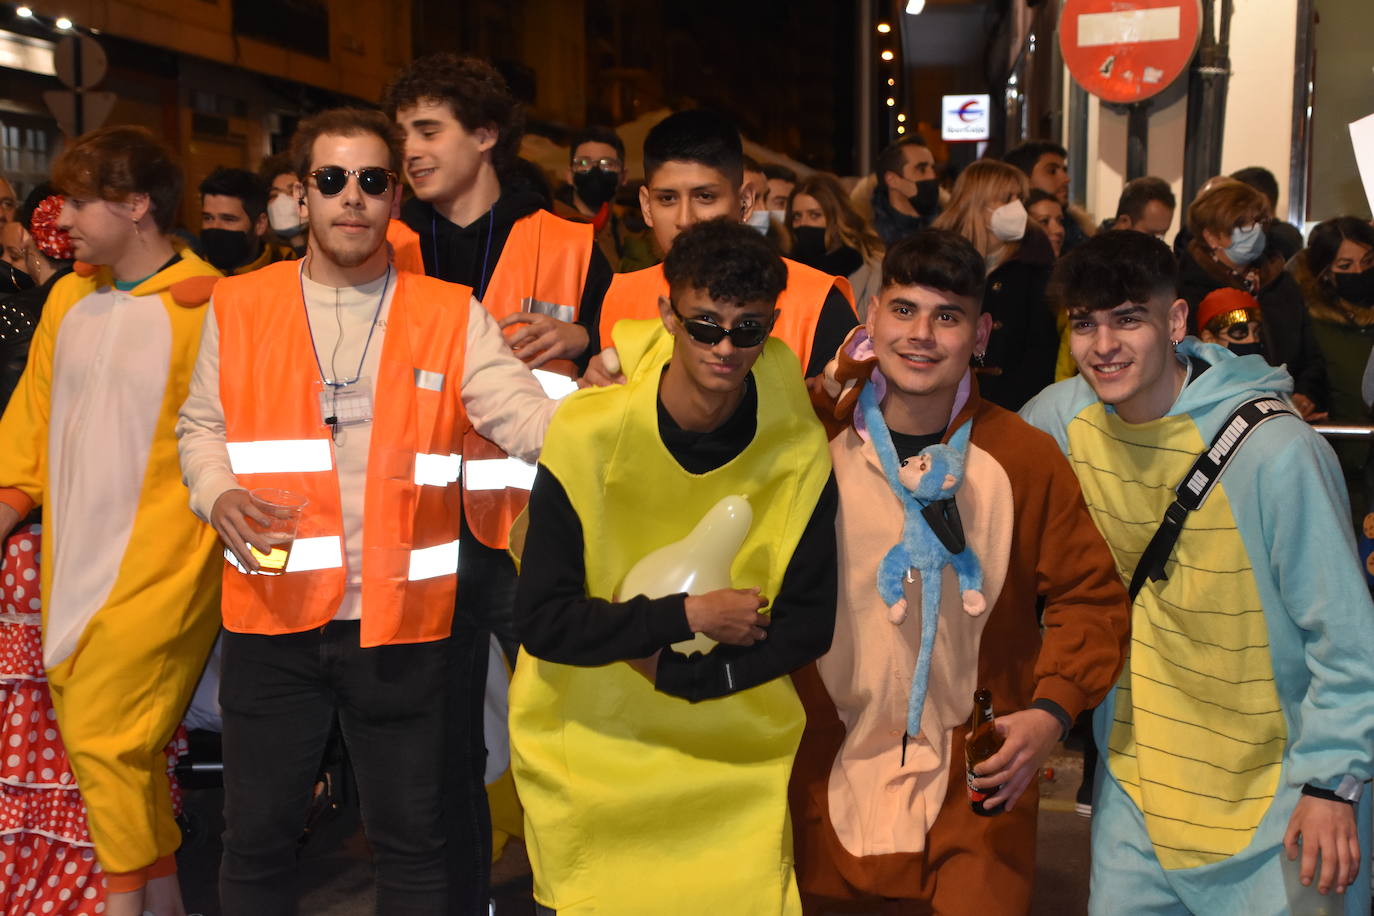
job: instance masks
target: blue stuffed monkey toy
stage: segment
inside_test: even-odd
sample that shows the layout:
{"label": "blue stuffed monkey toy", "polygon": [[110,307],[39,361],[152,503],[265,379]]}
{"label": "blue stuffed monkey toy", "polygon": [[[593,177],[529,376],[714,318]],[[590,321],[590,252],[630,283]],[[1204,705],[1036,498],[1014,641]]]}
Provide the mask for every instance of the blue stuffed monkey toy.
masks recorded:
{"label": "blue stuffed monkey toy", "polygon": [[974,552],[968,546],[954,553],[937,537],[922,511],[941,500],[952,500],[963,481],[965,460],[972,423],[963,424],[948,442],[929,446],[918,455],[899,462],[871,384],[861,390],[858,402],[882,470],[903,507],[903,539],[889,550],[879,566],[877,587],[883,600],[889,607],[889,619],[896,625],[904,621],[908,610],[902,580],[913,581],[912,573],[919,573],[922,586],[921,640],[909,698],[907,732],[911,735],[918,734],[928,685],[933,648],[938,625],[943,568],[948,564],[955,568],[964,611],[975,617],[986,611],[981,566]]}

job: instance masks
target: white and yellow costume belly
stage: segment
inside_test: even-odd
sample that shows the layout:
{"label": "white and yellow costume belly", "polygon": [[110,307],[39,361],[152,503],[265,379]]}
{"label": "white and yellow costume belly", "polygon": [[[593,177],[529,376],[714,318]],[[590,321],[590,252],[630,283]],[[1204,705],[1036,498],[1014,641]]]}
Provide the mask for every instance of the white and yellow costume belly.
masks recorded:
{"label": "white and yellow costume belly", "polygon": [[0,484],[43,506],[44,538],[43,595],[44,657],[61,732],[87,808],[91,834],[102,866],[111,873],[135,872],[173,854],[181,839],[172,814],[163,749],[178,724],[218,628],[218,565],[212,560],[217,536],[191,513],[178,462],[174,426],[189,383],[214,269],[189,254],[128,292],[114,289],[107,271],[65,278],[54,288],[37,331],[26,372],[0,424]]}

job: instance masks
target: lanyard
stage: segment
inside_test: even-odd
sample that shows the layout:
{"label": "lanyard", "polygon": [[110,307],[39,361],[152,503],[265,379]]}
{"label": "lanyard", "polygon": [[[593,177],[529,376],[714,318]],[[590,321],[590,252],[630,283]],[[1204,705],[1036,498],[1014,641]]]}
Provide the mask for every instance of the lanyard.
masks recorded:
{"label": "lanyard", "polygon": [[329,387],[340,388],[356,382],[360,379],[362,370],[374,331],[384,303],[390,280],[391,268],[388,264],[382,289],[358,366],[354,377],[341,381],[328,379],[323,371],[313,333],[303,284],[305,261],[302,261],[299,273],[302,301],[306,321],[318,372],[323,383]]}
{"label": "lanyard", "polygon": [[[475,289],[476,298],[480,301],[484,298],[487,281],[487,272],[494,227],[494,202],[488,213],[488,230],[482,263],[479,282]],[[435,277],[443,279],[440,266],[440,253],[437,238],[437,215],[431,214],[431,236]]]}

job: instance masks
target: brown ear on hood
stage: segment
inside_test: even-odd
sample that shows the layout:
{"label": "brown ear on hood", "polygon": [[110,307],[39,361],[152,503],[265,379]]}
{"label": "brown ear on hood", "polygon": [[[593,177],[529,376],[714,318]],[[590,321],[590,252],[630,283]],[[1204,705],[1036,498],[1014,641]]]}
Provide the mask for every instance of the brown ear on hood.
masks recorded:
{"label": "brown ear on hood", "polygon": [[866,384],[877,363],[876,357],[860,361],[850,356],[848,349],[854,335],[863,329],[861,325],[852,330],[833,358],[827,364],[823,373],[808,380],[807,385],[813,406],[830,439],[835,438],[851,421],[862,385]]}
{"label": "brown ear on hood", "polygon": [[77,260],[73,265],[73,272],[77,275],[83,278],[90,278],[100,271],[100,266]]}
{"label": "brown ear on hood", "polygon": [[178,281],[170,286],[169,290],[175,302],[183,307],[194,308],[204,305],[210,300],[215,285],[221,278],[216,276],[200,275]]}

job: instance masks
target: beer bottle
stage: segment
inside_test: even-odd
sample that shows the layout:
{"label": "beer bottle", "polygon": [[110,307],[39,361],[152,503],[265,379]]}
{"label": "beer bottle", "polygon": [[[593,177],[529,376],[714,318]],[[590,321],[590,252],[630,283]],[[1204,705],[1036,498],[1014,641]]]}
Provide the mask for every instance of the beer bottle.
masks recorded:
{"label": "beer bottle", "polygon": [[991,695],[988,689],[980,688],[975,692],[971,732],[966,744],[967,783],[971,808],[974,813],[981,816],[992,816],[1003,813],[1005,806],[1000,804],[994,808],[984,807],[985,800],[995,795],[1001,788],[978,789],[973,786],[973,780],[977,777],[974,772],[974,766],[993,756],[1002,747],[1003,739],[995,730]]}

